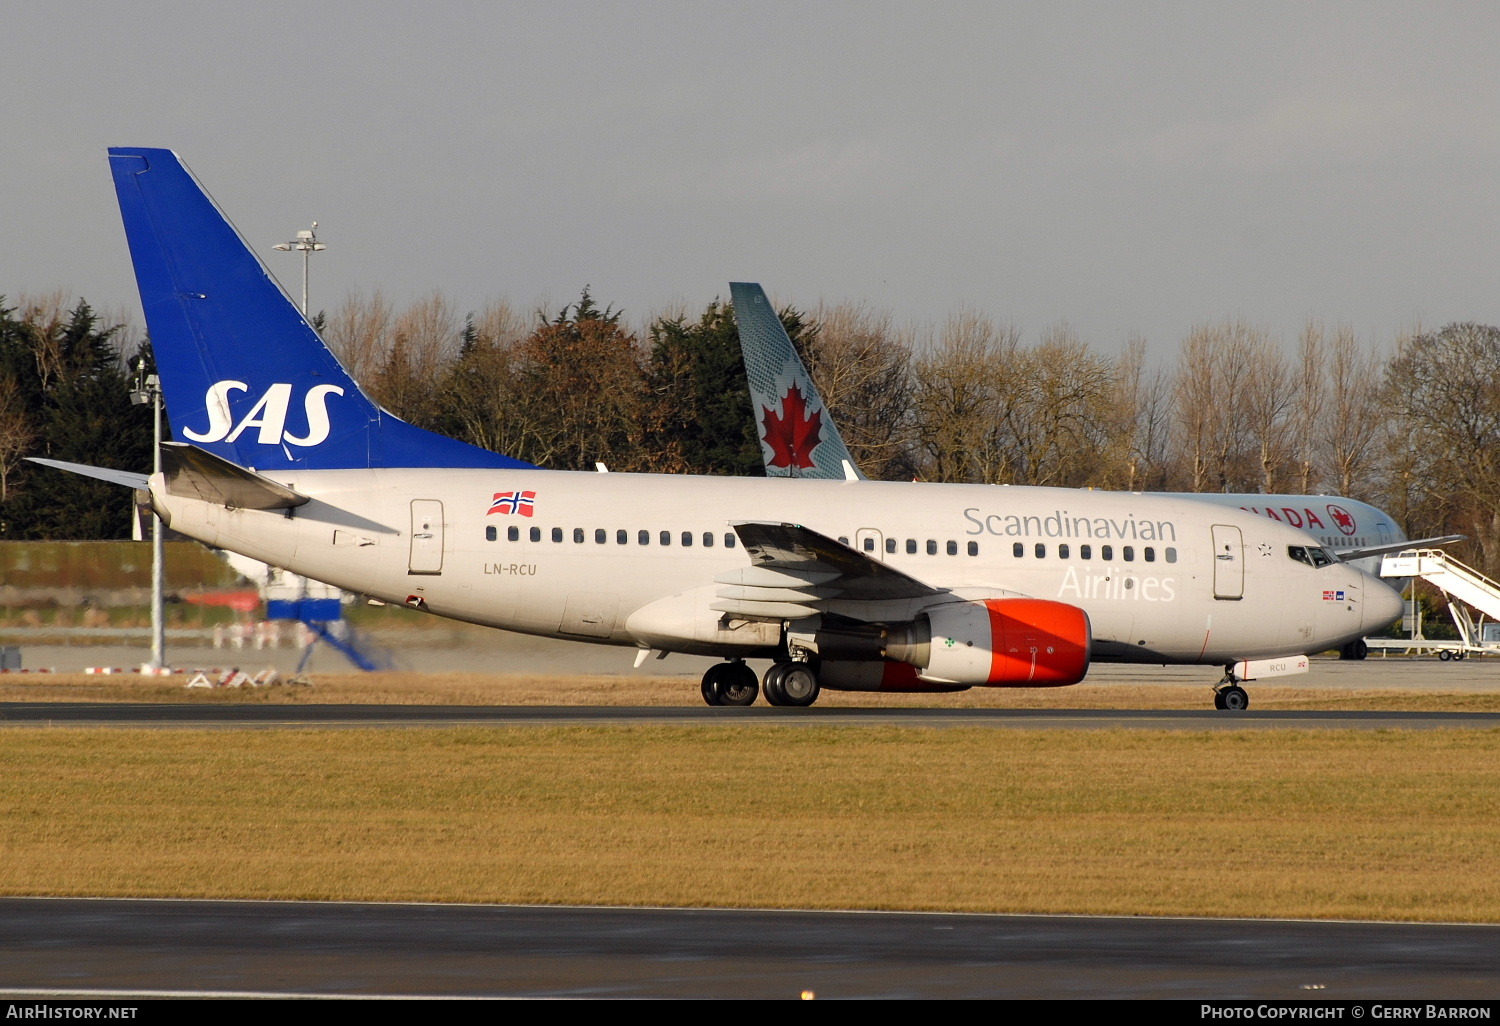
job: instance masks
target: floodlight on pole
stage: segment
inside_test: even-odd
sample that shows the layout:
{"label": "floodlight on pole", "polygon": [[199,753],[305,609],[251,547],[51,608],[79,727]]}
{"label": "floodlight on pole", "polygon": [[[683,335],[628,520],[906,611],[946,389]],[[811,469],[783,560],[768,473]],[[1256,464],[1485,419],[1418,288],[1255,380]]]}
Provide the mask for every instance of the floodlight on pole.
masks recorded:
{"label": "floodlight on pole", "polygon": [[303,274],[301,311],[304,317],[308,315],[309,275],[309,259],[312,252],[321,251],[327,248],[325,244],[318,242],[315,233],[319,222],[313,221],[309,230],[298,230],[295,239],[285,243],[277,244],[273,247],[279,251],[295,251],[303,253]]}
{"label": "floodlight on pole", "polygon": [[[152,647],[151,658],[145,667],[152,672],[161,672],[165,667],[164,610],[164,564],[163,523],[154,510],[151,522],[152,539],[151,630]],[[152,405],[153,425],[153,475],[161,475],[162,411],[163,395],[158,374],[146,374],[147,364],[143,357],[138,357],[135,362],[136,377],[130,396],[133,405]]]}

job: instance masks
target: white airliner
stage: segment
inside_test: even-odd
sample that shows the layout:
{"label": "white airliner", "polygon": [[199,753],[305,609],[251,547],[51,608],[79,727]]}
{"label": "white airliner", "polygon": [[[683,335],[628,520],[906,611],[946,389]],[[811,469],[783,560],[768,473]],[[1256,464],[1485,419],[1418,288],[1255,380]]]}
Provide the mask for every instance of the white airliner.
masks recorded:
{"label": "white airliner", "polygon": [[[731,292],[762,453],[767,476],[838,480],[863,478],[817,388],[760,285],[752,283],[731,283]],[[1253,513],[1306,531],[1336,557],[1378,577],[1382,555],[1411,548],[1439,546],[1464,539],[1460,534],[1409,540],[1393,516],[1370,504],[1341,496],[1292,494],[1165,492],[1144,494],[1198,501]],[[1357,639],[1340,650],[1348,657],[1363,658],[1365,646]]]}
{"label": "white airliner", "polygon": [[[1178,498],[1046,488],[588,473],[544,470],[407,425],[367,399],[171,150],[118,148],[109,157],[175,438],[164,447],[164,474],[151,476],[63,465],[119,484],[149,484],[153,508],[173,529],[197,539],[342,588],[461,620],[532,634],[637,648],[638,663],[653,651],[721,656],[703,678],[702,695],[710,705],[811,704],[822,689],[934,692],[985,686],[1061,686],[1082,680],[1092,660],[1223,666],[1214,701],[1219,708],[1242,709],[1249,701],[1240,681],[1306,669],[1305,654],[1334,648],[1384,627],[1401,615],[1401,599],[1380,580],[1338,560],[1305,532],[1261,516]],[[743,660],[773,659],[761,681]]]}

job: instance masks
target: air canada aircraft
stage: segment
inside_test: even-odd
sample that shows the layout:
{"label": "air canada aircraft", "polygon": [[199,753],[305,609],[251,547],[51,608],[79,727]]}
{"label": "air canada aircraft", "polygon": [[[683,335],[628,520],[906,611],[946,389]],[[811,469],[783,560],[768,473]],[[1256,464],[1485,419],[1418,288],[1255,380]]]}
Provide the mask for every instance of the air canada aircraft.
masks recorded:
{"label": "air canada aircraft", "polygon": [[[1239,710],[1249,703],[1241,681],[1306,669],[1306,654],[1336,647],[1386,626],[1401,614],[1400,598],[1380,581],[1334,558],[1305,532],[1261,516],[1177,498],[1043,488],[834,480],[801,481],[545,470],[408,425],[367,399],[173,151],[115,147],[109,160],[175,439],[163,447],[163,473],[149,477],[46,461],[121,484],[148,484],[155,514],[184,535],[342,588],[455,619],[531,634],[635,648],[638,666],[653,652],[721,656],[702,678],[701,693],[710,705],[810,705],[823,689],[941,693],[978,686],[1040,687],[1076,684],[1094,661],[1222,666],[1215,705]],[[761,679],[744,661],[773,660]]]}
{"label": "air canada aircraft", "polygon": [[[822,397],[760,284],[731,282],[731,292],[766,476],[842,480],[864,479]],[[1296,494],[1167,492],[1144,494],[1199,501],[1261,515],[1308,532],[1331,554],[1377,576],[1382,555],[1411,548],[1439,546],[1464,539],[1462,534],[1409,540],[1393,516],[1370,504],[1340,496]],[[1363,656],[1363,641],[1357,640],[1343,647],[1344,654]]]}

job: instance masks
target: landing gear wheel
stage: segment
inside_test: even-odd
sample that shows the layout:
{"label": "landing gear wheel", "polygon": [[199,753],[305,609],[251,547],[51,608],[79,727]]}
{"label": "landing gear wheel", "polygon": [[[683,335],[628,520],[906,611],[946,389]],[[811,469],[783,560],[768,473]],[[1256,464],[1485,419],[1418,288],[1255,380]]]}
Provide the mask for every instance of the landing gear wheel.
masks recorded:
{"label": "landing gear wheel", "polygon": [[1438,653],[1438,658],[1442,661],[1449,661],[1454,658],[1454,654],[1452,651],[1444,649]]}
{"label": "landing gear wheel", "polygon": [[1215,694],[1215,709],[1230,711],[1243,711],[1249,707],[1249,697],[1247,692],[1237,684],[1232,684],[1228,686],[1218,689]]}
{"label": "landing gear wheel", "polygon": [[1341,660],[1363,660],[1367,658],[1369,649],[1367,643],[1362,639],[1357,639],[1341,647],[1339,651]]}
{"label": "landing gear wheel", "polygon": [[760,690],[754,673],[744,662],[734,661],[717,664],[707,670],[702,678],[701,693],[706,703],[712,706],[751,706],[755,701]]}
{"label": "landing gear wheel", "polygon": [[775,664],[766,673],[762,682],[762,690],[768,702],[773,705],[801,707],[814,704],[820,692],[820,686],[815,672],[809,664],[804,662],[789,661]]}

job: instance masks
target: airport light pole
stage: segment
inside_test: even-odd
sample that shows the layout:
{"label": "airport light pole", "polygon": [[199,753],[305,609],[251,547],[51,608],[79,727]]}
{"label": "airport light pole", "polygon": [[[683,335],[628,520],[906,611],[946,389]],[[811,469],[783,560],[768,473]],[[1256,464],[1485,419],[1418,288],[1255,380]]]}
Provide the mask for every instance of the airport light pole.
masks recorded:
{"label": "airport light pole", "polygon": [[273,247],[279,251],[294,251],[301,252],[303,256],[302,299],[301,311],[305,319],[308,313],[309,279],[309,269],[310,253],[325,250],[327,246],[317,241],[315,233],[318,223],[313,221],[309,230],[299,230],[295,239],[285,243],[277,244]]}
{"label": "airport light pole", "polygon": [[[152,573],[151,598],[152,652],[147,668],[154,673],[165,669],[164,618],[164,549],[162,520],[152,512]],[[152,404],[153,414],[153,475],[161,474],[162,414],[162,393],[159,376],[155,374],[145,374],[145,361],[142,357],[138,364],[136,385],[131,394],[131,402],[136,405]]]}

